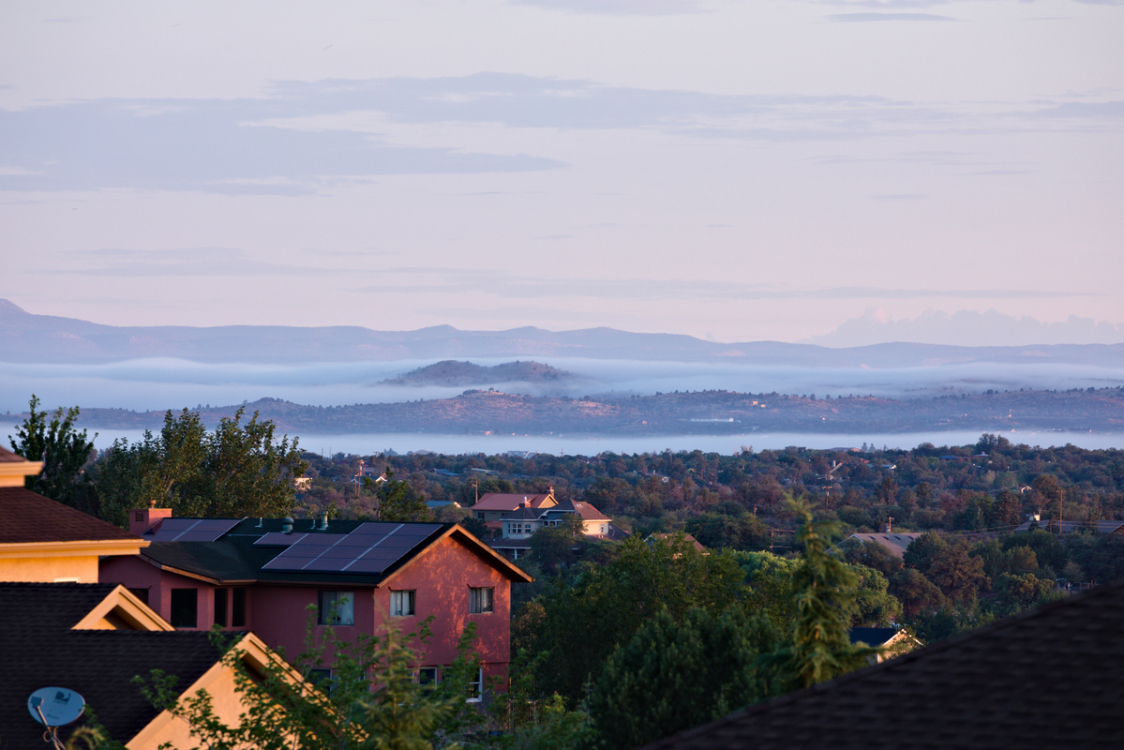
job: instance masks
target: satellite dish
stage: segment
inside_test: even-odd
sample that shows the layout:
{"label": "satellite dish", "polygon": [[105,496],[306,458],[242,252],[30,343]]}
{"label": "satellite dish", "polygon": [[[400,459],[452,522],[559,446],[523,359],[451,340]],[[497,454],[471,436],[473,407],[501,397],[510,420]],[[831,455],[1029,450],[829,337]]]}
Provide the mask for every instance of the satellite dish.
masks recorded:
{"label": "satellite dish", "polygon": [[44,687],[32,693],[28,700],[28,709],[34,719],[48,727],[58,727],[72,723],[80,717],[84,710],[85,702],[82,696],[76,692],[65,688],[57,687]]}

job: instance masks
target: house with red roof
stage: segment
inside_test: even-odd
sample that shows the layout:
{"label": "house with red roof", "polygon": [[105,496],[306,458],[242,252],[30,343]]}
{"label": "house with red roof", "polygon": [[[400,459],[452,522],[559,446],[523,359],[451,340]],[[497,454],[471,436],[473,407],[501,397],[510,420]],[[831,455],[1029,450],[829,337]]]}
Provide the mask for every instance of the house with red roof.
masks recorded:
{"label": "house with red roof", "polygon": [[522,508],[539,509],[544,509],[556,506],[559,502],[555,499],[553,488],[549,488],[547,493],[535,494],[507,493],[485,493],[470,509],[474,518],[485,523],[488,528],[498,530],[502,529],[502,518],[506,515],[514,512]]}
{"label": "house with red roof", "polygon": [[481,660],[480,687],[491,678],[505,679],[510,658],[510,585],[533,580],[462,527],[452,523],[401,523],[314,519],[217,519],[173,518],[164,508],[131,511],[132,529],[149,544],[136,556],[103,560],[100,579],[121,583],[179,630],[205,631],[214,626],[231,630],[251,629],[270,647],[294,655],[304,651],[310,606],[317,608],[312,627],[317,638],[330,634],[346,642],[381,633],[389,621],[406,634],[419,632],[425,625],[432,634],[428,642],[414,644],[423,654],[418,667],[424,678],[440,680],[443,668],[456,660],[458,640],[468,625],[476,626],[474,647]]}
{"label": "house with red roof", "polygon": [[0,448],[0,581],[27,582],[69,582],[98,583],[99,558],[136,555],[148,544],[138,536],[92,516],[25,489],[25,477],[39,475],[43,463],[30,461],[4,448]]}

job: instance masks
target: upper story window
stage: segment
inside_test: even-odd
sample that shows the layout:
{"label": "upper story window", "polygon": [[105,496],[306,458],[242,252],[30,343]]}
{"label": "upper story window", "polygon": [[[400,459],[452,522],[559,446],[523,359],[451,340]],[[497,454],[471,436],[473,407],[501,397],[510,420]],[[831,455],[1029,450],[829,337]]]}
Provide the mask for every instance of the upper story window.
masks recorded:
{"label": "upper story window", "polygon": [[318,625],[354,625],[354,591],[319,591]]}
{"label": "upper story window", "polygon": [[182,628],[198,628],[198,590],[194,588],[171,589],[171,612],[170,623],[173,627]]}
{"label": "upper story window", "polygon": [[470,589],[470,601],[469,612],[474,614],[485,613],[492,613],[494,610],[494,588],[490,587],[474,587]]}
{"label": "upper story window", "polygon": [[416,590],[391,591],[391,616],[398,617],[412,616],[416,614]]}

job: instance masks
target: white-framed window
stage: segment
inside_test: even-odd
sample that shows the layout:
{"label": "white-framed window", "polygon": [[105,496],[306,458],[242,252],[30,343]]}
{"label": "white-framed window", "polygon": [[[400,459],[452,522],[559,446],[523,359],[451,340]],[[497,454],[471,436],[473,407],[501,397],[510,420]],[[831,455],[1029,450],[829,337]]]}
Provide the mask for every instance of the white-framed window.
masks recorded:
{"label": "white-framed window", "polygon": [[494,588],[490,587],[472,587],[470,590],[470,603],[469,612],[473,614],[490,613],[494,612]]}
{"label": "white-framed window", "polygon": [[390,613],[392,617],[404,617],[416,615],[416,590],[391,591],[391,611]]}
{"label": "white-framed window", "polygon": [[350,626],[354,625],[354,591],[319,591],[318,625],[329,625]]}
{"label": "white-framed window", "polygon": [[417,680],[420,685],[425,686],[434,686],[438,683],[439,679],[438,667],[433,666],[419,668],[417,672]]}
{"label": "white-framed window", "polygon": [[474,676],[470,678],[467,689],[468,696],[466,702],[478,702],[482,701],[484,682],[482,666]]}

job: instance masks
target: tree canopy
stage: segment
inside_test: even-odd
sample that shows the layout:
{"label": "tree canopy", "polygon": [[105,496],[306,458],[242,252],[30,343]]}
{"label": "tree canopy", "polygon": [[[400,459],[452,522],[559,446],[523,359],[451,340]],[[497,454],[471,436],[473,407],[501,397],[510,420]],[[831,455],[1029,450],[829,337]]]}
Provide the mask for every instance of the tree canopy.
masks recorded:
{"label": "tree canopy", "polygon": [[96,482],[103,518],[124,526],[128,509],[150,505],[171,508],[176,516],[197,517],[287,516],[296,503],[292,480],[302,474],[307,466],[297,449],[297,440],[285,437],[276,442],[272,421],[259,422],[257,412],[243,425],[241,408],[233,418],[224,418],[212,433],[207,430],[197,414],[185,409],[178,415],[166,412],[164,428],[155,435],[147,431],[140,442],[116,441],[99,464]]}

